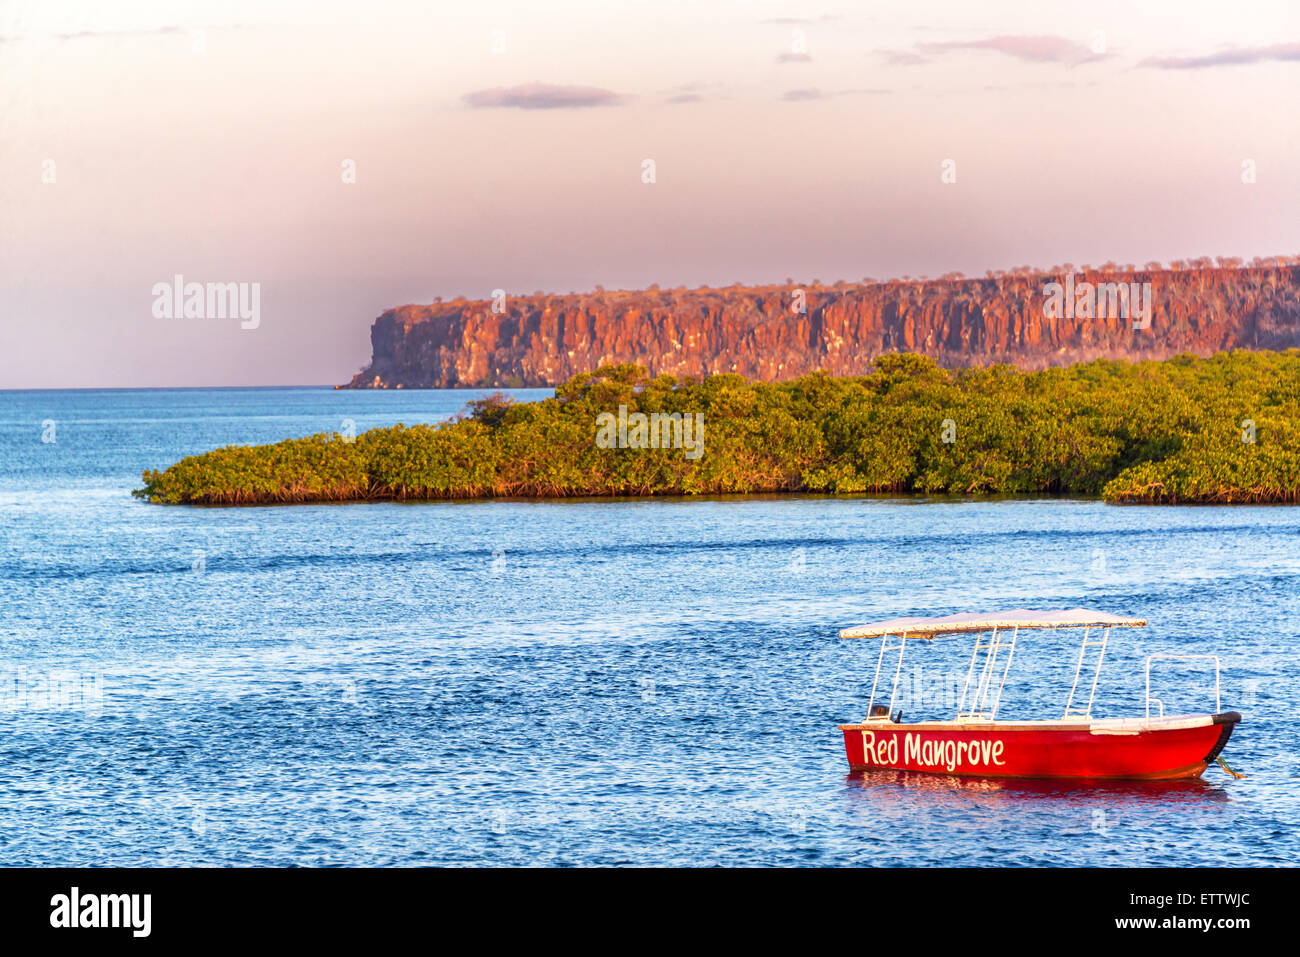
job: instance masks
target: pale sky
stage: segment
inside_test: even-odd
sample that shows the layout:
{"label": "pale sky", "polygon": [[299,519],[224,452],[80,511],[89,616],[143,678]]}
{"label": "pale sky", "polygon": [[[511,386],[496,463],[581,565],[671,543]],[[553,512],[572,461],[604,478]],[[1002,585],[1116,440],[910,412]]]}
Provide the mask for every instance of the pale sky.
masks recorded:
{"label": "pale sky", "polygon": [[[1300,100],[1300,6],[1291,0],[1127,2],[771,2],[558,0],[540,3],[118,0],[113,3],[3,0],[0,16],[0,388],[331,384],[345,381],[369,359],[369,323],[387,307],[445,297],[629,287],[883,278],[996,268],[1300,253],[1300,162],[1295,103]],[[155,318],[151,288],[179,273],[188,281],[261,283],[261,325],[242,331],[237,321]],[[642,183],[643,160],[655,161],[656,183]],[[955,162],[956,183],[941,181],[944,160]],[[1255,183],[1243,183],[1243,162],[1252,161]],[[341,176],[346,160],[355,162],[355,183]]]}

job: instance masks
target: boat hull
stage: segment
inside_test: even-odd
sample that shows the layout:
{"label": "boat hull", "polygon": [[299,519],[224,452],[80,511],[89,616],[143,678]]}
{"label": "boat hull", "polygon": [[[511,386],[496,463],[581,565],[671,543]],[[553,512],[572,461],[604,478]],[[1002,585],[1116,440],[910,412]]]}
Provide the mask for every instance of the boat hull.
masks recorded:
{"label": "boat hull", "polygon": [[1060,723],[1046,722],[931,722],[908,725],[879,719],[855,725],[840,725],[851,770],[887,769],[949,775],[1018,778],[1131,779],[1161,780],[1199,777],[1222,750],[1241,716],[1234,711],[1220,714],[1169,718]]}

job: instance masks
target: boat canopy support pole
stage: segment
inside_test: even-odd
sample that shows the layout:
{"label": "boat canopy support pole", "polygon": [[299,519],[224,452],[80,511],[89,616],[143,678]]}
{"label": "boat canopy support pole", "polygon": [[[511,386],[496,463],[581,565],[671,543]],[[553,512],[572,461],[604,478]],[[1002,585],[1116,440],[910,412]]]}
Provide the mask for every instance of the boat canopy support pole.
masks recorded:
{"label": "boat canopy support pole", "polygon": [[[1001,689],[1011,662],[1010,656],[1006,663],[996,699],[992,701],[992,714],[989,713],[992,680],[996,674],[996,664],[1003,642],[999,629],[994,628],[988,641],[981,642],[982,633],[977,633],[970,666],[958,707],[957,720],[987,719],[991,720],[1000,702]],[[975,665],[981,651],[986,655],[979,675],[975,678]],[[1014,646],[1019,626],[1013,632],[1009,654],[1014,654]],[[967,705],[967,696],[973,681],[974,687]]]}
{"label": "boat canopy support pole", "polygon": [[1096,691],[1098,686],[1100,674],[1111,628],[1107,627],[1104,632],[1098,655],[1097,663],[1090,692],[1087,709],[1087,716],[1091,718],[1091,711],[1094,703]]}
{"label": "boat canopy support pole", "polygon": [[997,711],[1000,705],[1003,689],[1005,685],[1006,678],[1013,660],[1018,636],[1018,625],[1014,630],[1008,653],[1006,662],[995,700],[994,700],[990,716],[990,720],[996,720]]}
{"label": "boat canopy support pole", "polygon": [[[886,652],[894,650],[889,644],[890,635],[883,635],[875,676],[873,682],[868,711],[866,720],[871,720],[873,716],[874,706],[880,674]],[[906,640],[906,632],[898,636],[898,659],[890,699],[890,713],[892,715],[896,697]]]}
{"label": "boat canopy support pole", "polygon": [[957,710],[957,717],[959,718],[963,716],[965,709],[965,704],[967,693],[974,675],[975,663],[979,652],[981,648],[980,640],[982,633],[977,632],[967,677],[963,687]]}
{"label": "boat canopy support pole", "polygon": [[1088,645],[1089,628],[1085,628],[1084,638],[1080,648],[1078,660],[1076,667],[1076,672],[1064,711],[1064,717],[1070,717],[1073,699],[1077,689],[1078,682],[1081,672],[1085,651]]}
{"label": "boat canopy support pole", "polygon": [[881,641],[881,646],[871,692],[866,720],[870,720],[874,709],[874,704],[879,677],[885,651],[889,636],[884,634]]}
{"label": "boat canopy support pole", "polygon": [[901,668],[906,642],[906,635],[904,634],[899,637],[898,657],[895,676],[891,693],[889,712],[892,721],[892,716],[895,712],[894,710],[900,676],[901,674]]}
{"label": "boat canopy support pole", "polygon": [[[1090,719],[1099,677],[1111,628],[1107,625],[1100,639],[1089,640],[1090,628],[1085,628],[1084,638],[1081,644],[1074,680],[1063,714],[1063,718],[1078,717]],[[1098,647],[1098,655],[1086,710],[1073,710],[1073,703],[1077,690],[1084,660],[1089,647]]]}
{"label": "boat canopy support pole", "polygon": [[977,717],[983,717],[994,665],[1000,650],[1000,638],[998,632],[995,628],[992,640],[988,647],[976,697],[974,704],[973,715]]}

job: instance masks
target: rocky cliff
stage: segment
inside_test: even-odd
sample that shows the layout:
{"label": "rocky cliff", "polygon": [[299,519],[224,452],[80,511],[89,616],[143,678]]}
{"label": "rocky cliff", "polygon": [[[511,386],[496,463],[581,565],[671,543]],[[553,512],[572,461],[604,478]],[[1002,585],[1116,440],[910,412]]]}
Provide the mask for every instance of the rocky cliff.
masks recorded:
{"label": "rocky cliff", "polygon": [[[509,297],[481,301],[459,300],[387,310],[373,323],[371,361],[346,388],[547,387],[604,364],[636,362],[656,374],[696,377],[729,371],[760,381],[789,379],[819,368],[837,376],[863,373],[877,355],[894,351],[922,352],[951,367],[1007,362],[1031,369],[1099,358],[1165,358],[1185,351],[1203,355],[1230,348],[1281,349],[1300,346],[1300,257],[1275,257],[1243,265],[1237,260],[1198,260],[1142,269],[1114,266],[1007,271],[972,279],[953,274],[942,278],[878,282],[631,291]],[[1127,304],[1118,298],[1120,283],[1130,295]]]}

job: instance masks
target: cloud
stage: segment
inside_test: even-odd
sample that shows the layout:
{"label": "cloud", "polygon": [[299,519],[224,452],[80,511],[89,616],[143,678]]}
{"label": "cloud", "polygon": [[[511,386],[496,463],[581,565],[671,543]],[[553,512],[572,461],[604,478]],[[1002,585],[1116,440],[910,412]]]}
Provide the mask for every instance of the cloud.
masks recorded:
{"label": "cloud", "polygon": [[1050,35],[1036,36],[1021,36],[1001,35],[980,40],[922,43],[916,46],[922,53],[935,54],[967,50],[990,50],[1028,62],[1057,63],[1073,66],[1083,63],[1104,59],[1107,55],[1097,53],[1087,47],[1063,37]]}
{"label": "cloud", "polygon": [[839,96],[872,95],[890,94],[892,90],[881,88],[853,88],[830,91],[825,91],[819,88],[801,88],[789,90],[782,94],[781,99],[788,102],[801,102],[821,100]]}
{"label": "cloud", "polygon": [[[50,34],[49,39],[63,42],[87,39],[114,39],[182,35],[191,37],[211,31],[240,31],[252,29],[248,24],[236,23],[220,23],[222,24],[164,25],[159,27],[118,30],[83,30]],[[16,39],[15,37],[0,38],[0,42]]]}
{"label": "cloud", "polygon": [[1139,62],[1138,66],[1169,70],[1184,69],[1200,69],[1221,66],[1232,66],[1273,61],[1300,61],[1300,43],[1292,42],[1255,47],[1242,47],[1226,48],[1217,52],[1198,56],[1174,57],[1149,57]]}
{"label": "cloud", "polygon": [[529,110],[579,108],[620,105],[628,98],[609,90],[597,87],[572,85],[568,86],[535,82],[512,87],[497,87],[467,93],[461,99],[471,108],[516,108]]}
{"label": "cloud", "polygon": [[661,91],[666,98],[665,102],[672,104],[683,104],[700,102],[709,99],[717,99],[718,91],[723,88],[723,84],[716,81],[704,82],[698,81],[676,85],[670,89]]}
{"label": "cloud", "polygon": [[145,29],[114,31],[103,31],[87,30],[55,34],[56,39],[67,40],[91,38],[146,36],[190,32],[178,26],[171,25],[152,29]]}
{"label": "cloud", "polygon": [[796,53],[792,52],[780,54],[777,58],[777,63],[803,63],[812,62],[812,58],[810,54],[806,53]]}
{"label": "cloud", "polygon": [[910,51],[887,51],[880,51],[889,65],[901,66],[916,65],[928,63],[933,61],[917,53]]}
{"label": "cloud", "polygon": [[775,17],[762,20],[761,23],[790,25],[797,24],[807,24],[815,22],[827,22],[841,19],[840,15],[836,14],[824,14],[818,17]]}

